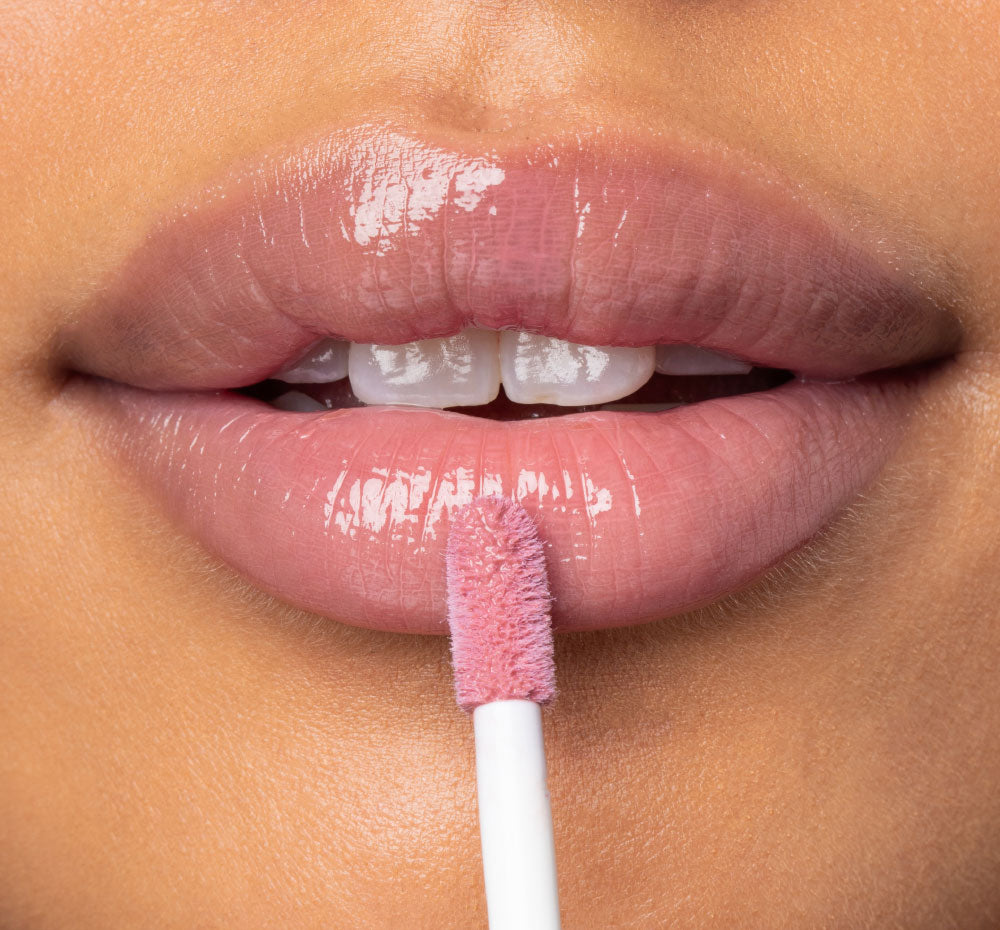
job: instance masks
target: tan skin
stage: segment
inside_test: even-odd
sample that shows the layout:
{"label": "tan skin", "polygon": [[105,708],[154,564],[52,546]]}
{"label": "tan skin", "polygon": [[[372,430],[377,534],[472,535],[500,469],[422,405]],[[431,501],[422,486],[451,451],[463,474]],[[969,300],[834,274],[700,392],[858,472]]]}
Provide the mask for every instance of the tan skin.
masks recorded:
{"label": "tan skin", "polygon": [[389,116],[415,132],[537,140],[551,121],[621,125],[721,144],[778,170],[887,258],[908,257],[963,322],[964,338],[954,359],[940,367],[883,474],[822,536],[750,590],[695,614],[629,630],[561,636],[557,652],[561,697],[546,719],[565,928],[982,928],[1000,925],[1000,753],[996,752],[1000,641],[1000,7],[995,3],[686,3],[432,0],[367,3],[44,3],[0,2],[0,303],[5,337],[0,342],[0,694],[0,925],[12,928],[466,928],[484,925],[469,721],[454,707],[446,640],[371,633],[298,612],[254,590],[177,528],[134,478],[97,450],[92,433],[52,409],[64,377],[52,339],[163,213],[234,162],[321,132]]}

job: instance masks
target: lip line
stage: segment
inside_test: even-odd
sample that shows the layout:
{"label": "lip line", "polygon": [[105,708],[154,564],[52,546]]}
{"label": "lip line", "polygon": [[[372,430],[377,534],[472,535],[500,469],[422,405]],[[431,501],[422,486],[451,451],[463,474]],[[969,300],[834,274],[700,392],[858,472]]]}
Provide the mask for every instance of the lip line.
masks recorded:
{"label": "lip line", "polygon": [[[529,331],[590,345],[692,344],[811,377],[847,377],[943,356],[958,346],[962,331],[953,315],[798,202],[791,188],[765,189],[721,157],[678,148],[652,150],[647,142],[576,139],[576,152],[558,140],[511,154],[452,152],[390,130],[382,137],[330,136],[293,156],[267,157],[163,221],[79,322],[62,333],[65,367],[147,388],[216,389],[256,384],[294,360],[319,337],[391,344],[450,335],[467,326]],[[536,262],[566,263],[566,256],[550,240],[532,240],[532,204],[517,194],[518,183],[547,196],[563,212],[570,264],[549,281],[543,268],[529,267],[543,287],[569,289],[554,296],[519,287],[533,245],[547,250]],[[267,351],[225,346],[233,357],[220,367],[216,343],[206,346],[208,364],[177,358],[173,371],[157,358],[186,340],[218,339],[237,319]],[[409,269],[399,267],[414,249],[432,277],[430,309],[399,293]],[[224,313],[210,307],[199,317],[183,303],[212,302],[197,290],[214,277],[241,278]],[[780,287],[780,314],[772,320],[742,291],[751,272],[757,290]],[[377,144],[396,145],[413,164],[396,179],[371,151]],[[637,278],[607,241],[634,227],[629,254],[646,256]],[[300,264],[308,278],[310,262],[338,266],[325,277],[301,281],[288,266]],[[414,207],[415,193],[427,173],[443,183]],[[310,207],[323,222],[308,228],[306,201],[314,187],[322,194]],[[590,265],[576,254],[596,244],[606,250]],[[147,344],[144,357],[130,364],[114,357]],[[605,271],[627,297],[601,293]],[[654,267],[686,247],[678,270]],[[405,208],[391,204],[393,184],[406,188]],[[507,236],[521,249],[509,262],[503,252]],[[177,315],[180,329],[165,329],[159,317]],[[302,244],[293,241],[290,224],[300,223]],[[202,252],[217,252],[206,267],[197,264]],[[597,164],[588,192],[580,181]],[[735,273],[723,268],[726,258],[741,264]],[[645,196],[653,205],[637,221]],[[594,198],[604,196],[607,216]],[[617,230],[607,224],[621,213]],[[477,253],[466,262],[462,248]],[[222,293],[209,296],[221,307]],[[649,231],[660,239],[649,247]]]}

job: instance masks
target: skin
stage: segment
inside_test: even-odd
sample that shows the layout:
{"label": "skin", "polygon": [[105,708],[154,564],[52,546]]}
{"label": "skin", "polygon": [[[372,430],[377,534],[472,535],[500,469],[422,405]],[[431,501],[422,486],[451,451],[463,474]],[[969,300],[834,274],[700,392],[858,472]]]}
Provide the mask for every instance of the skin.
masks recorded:
{"label": "skin", "polygon": [[433,0],[330,4],[119,2],[45,3],[0,1],[0,310],[2,314],[0,431],[0,925],[13,928],[223,927],[456,928],[484,926],[470,722],[454,707],[446,640],[370,633],[299,613],[252,589],[175,527],[153,498],[53,404],[64,378],[55,337],[171,205],[237,161],[327,130],[382,118],[456,138],[537,139],[554,121],[629,125],[731,148],[780,172],[890,262],[906,260],[963,322],[959,353],[938,369],[885,472],[825,533],[751,589],[697,613],[634,629],[559,637],[559,701],[545,716],[565,928],[984,928],[1000,924],[1000,753],[996,753],[1000,582],[1000,177],[996,115],[1000,110],[1000,5],[965,2],[792,4]]}

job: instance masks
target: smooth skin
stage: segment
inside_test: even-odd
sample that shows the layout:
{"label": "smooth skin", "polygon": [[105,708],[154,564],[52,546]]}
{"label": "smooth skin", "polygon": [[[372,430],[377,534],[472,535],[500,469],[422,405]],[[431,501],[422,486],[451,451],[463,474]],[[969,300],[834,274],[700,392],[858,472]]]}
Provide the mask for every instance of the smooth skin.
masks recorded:
{"label": "smooth skin", "polygon": [[252,589],[180,531],[134,477],[98,450],[90,429],[61,413],[58,335],[164,212],[237,161],[364,120],[499,144],[540,138],[555,125],[615,124],[730,148],[775,169],[890,262],[904,259],[963,322],[959,353],[937,371],[885,472],[827,532],[752,589],[695,614],[629,630],[560,636],[557,651],[561,697],[545,718],[565,929],[590,928],[988,928],[1000,925],[1000,455],[1000,14],[998,2],[629,2],[406,0],[335,3],[0,1],[0,386],[0,922],[4,928],[347,928],[442,930],[485,926],[475,807],[471,725],[453,700],[446,640],[365,632],[295,611]]}

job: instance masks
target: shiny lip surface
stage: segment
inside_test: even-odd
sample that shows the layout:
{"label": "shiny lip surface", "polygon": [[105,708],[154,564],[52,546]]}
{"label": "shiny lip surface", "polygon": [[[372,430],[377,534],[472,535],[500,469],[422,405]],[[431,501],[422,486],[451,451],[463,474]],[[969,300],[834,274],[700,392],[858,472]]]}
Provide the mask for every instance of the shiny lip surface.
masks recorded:
{"label": "shiny lip surface", "polygon": [[[231,176],[162,223],[84,318],[61,332],[62,361],[87,377],[70,379],[59,403],[94,422],[101,436],[163,493],[170,507],[208,548],[264,588],[297,605],[348,623],[393,631],[444,632],[444,541],[450,509],[484,492],[512,495],[536,514],[547,549],[558,628],[587,629],[650,621],[710,600],[746,584],[816,533],[883,466],[919,387],[920,375],[882,372],[944,355],[959,337],[955,318],[800,206],[784,189],[761,184],[720,159],[610,138],[578,136],[525,150],[473,153],[440,147],[389,130],[359,129]],[[220,389],[249,385],[283,368],[320,336],[389,344],[449,334],[469,325],[525,329],[596,346],[689,342],[806,377],[771,391],[714,400],[660,413],[581,413],[553,419],[500,423],[445,411],[374,407],[306,414],[284,413]]]}

